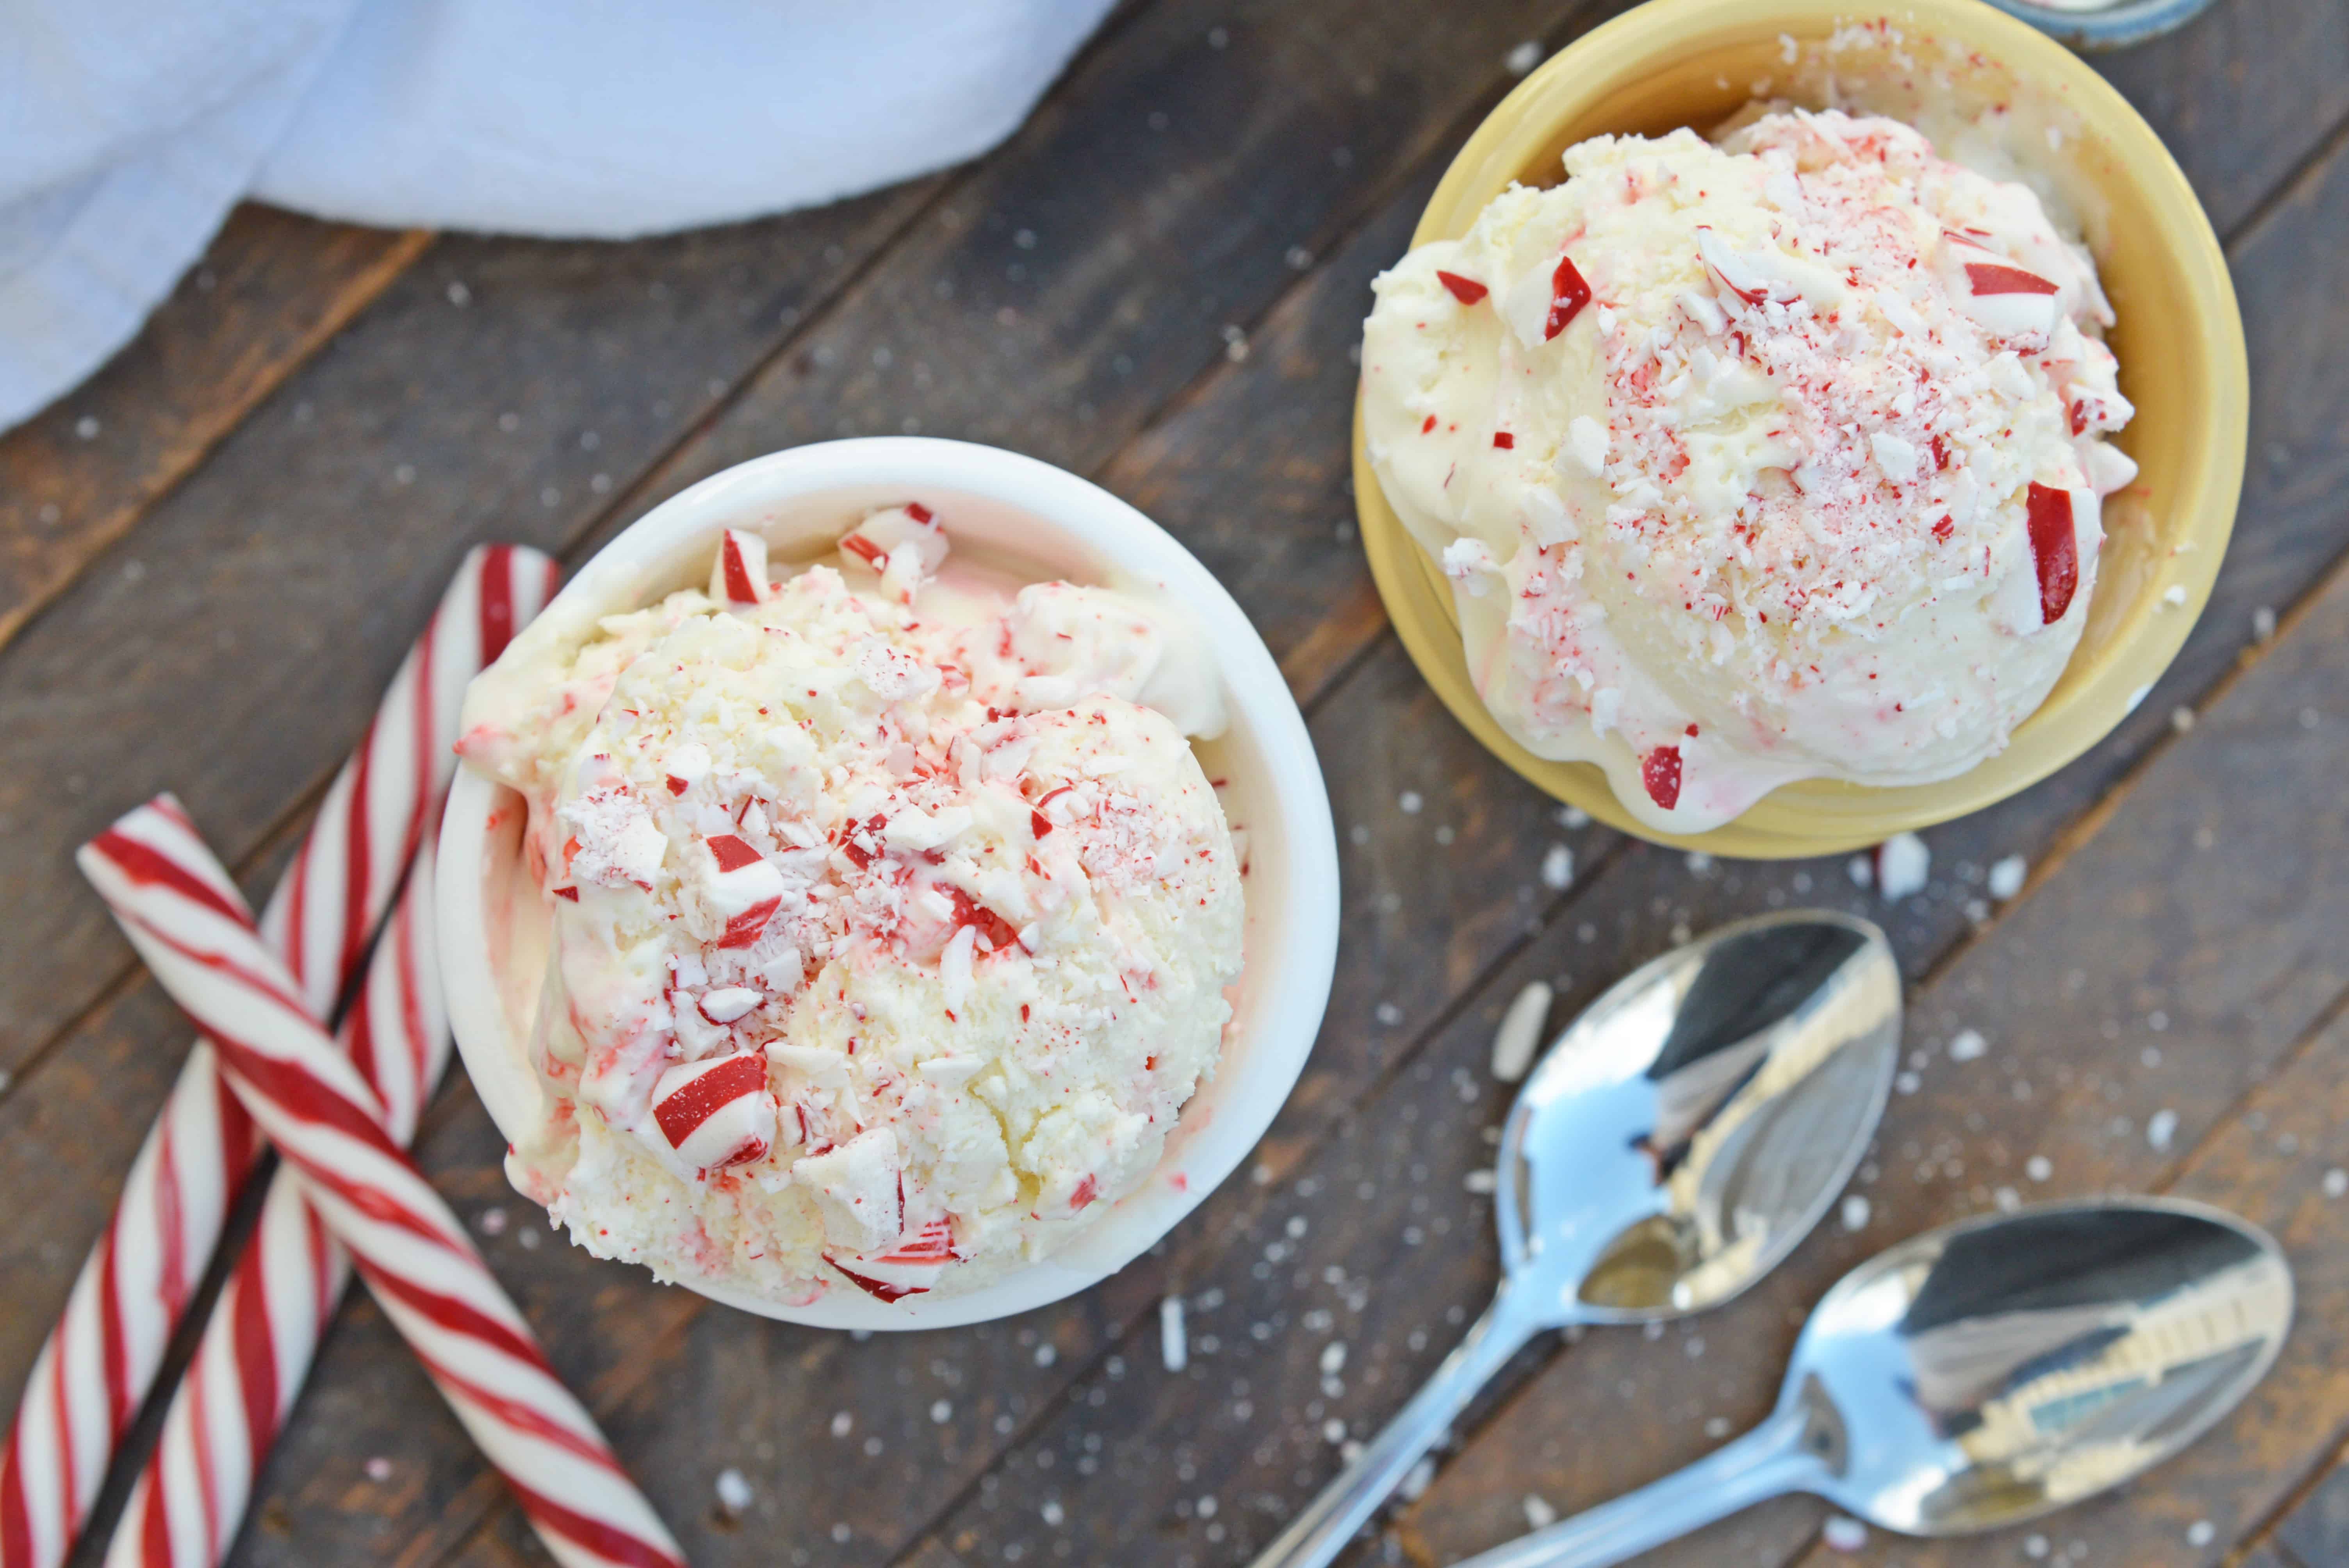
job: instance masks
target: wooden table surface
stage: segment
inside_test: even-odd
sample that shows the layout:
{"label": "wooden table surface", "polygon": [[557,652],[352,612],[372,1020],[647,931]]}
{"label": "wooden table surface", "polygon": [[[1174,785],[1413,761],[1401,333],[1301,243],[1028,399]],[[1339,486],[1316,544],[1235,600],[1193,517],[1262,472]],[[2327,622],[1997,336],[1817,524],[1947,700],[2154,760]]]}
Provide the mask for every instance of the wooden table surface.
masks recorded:
{"label": "wooden table surface", "polygon": [[[817,212],[616,247],[386,233],[247,209],[122,357],[0,448],[0,875],[12,912],[0,965],[0,1391],[14,1397],[190,1037],[71,869],[70,850],[124,807],[171,787],[253,887],[267,883],[450,567],[473,541],[527,540],[577,562],[657,500],[738,459],[832,435],[916,431],[1005,444],[1092,476],[1162,521],[1227,583],[1282,661],[1319,745],[1340,830],[1346,933],[1327,1024],[1304,1078],[1254,1161],[1157,1249],[1096,1290],[1024,1317],[970,1329],[862,1339],[755,1321],[568,1247],[503,1182],[497,1136],[461,1078],[431,1108],[420,1155],[699,1564],[1242,1564],[1435,1364],[1495,1284],[1489,1200],[1470,1190],[1509,1099],[1485,1068],[1493,1023],[1528,978],[1557,985],[1561,1017],[1682,934],[1762,909],[1816,903],[1868,913],[1890,930],[1910,981],[1910,1061],[1850,1204],[1746,1298],[1660,1335],[1609,1331],[1529,1350],[1474,1414],[1433,1480],[1356,1559],[1441,1563],[1684,1463],[1766,1411],[1802,1313],[1845,1268],[1898,1237],[2001,1202],[2121,1190],[2204,1197],[2269,1225],[2292,1253],[2302,1307],[2281,1365],[2234,1418],[2137,1484],[2030,1530],[1939,1545],[1876,1535],[1854,1560],[1879,1563],[2349,1563],[2349,10],[2337,0],[2223,0],[2181,34],[2100,63],[2174,149],[2228,244],[2252,349],[2251,462],[2231,555],[2187,651],[2118,733],[2019,799],[1930,832],[1930,887],[1889,908],[1829,863],[1701,863],[1562,820],[1441,711],[1387,630],[1355,537],[1345,458],[1359,318],[1453,150],[1505,89],[1521,41],[1555,49],[1620,6],[1527,0],[1444,6],[1354,0],[1134,0],[1110,20],[1023,130],[984,161]],[[508,1564],[543,1556],[380,1315],[356,1292],[334,1329],[234,1553],[238,1563]],[[1799,1500],[1759,1509],[1653,1556],[1673,1565],[1825,1563],[1822,1507]],[[1187,1303],[1189,1367],[1164,1369],[1158,1302]],[[2031,865],[2020,897],[1992,900],[1986,868],[2011,854]],[[714,1484],[732,1469],[754,1500],[730,1518]],[[1536,874],[1553,843],[1577,868],[1563,891]],[[1945,1047],[1969,1028],[1989,1050],[1961,1063]]]}

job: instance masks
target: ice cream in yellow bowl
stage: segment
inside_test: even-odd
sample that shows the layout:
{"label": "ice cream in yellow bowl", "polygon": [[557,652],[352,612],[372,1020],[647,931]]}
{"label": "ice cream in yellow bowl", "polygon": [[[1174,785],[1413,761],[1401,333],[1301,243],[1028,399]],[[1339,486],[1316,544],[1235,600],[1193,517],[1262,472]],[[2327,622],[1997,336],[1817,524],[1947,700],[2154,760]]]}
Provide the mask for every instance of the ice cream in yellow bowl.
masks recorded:
{"label": "ice cream in yellow bowl", "polygon": [[1357,471],[1372,565],[1407,644],[1454,710],[1513,764],[1560,796],[1646,835],[1744,854],[1826,853],[1974,809],[2058,767],[2115,724],[2176,650],[2217,569],[2240,473],[2244,387],[2240,330],[2215,242],[2178,173],[2135,113],[2063,51],[1971,4],[1912,5],[1881,15],[1662,0],[1592,34],[1528,80],[1461,154],[1406,257],[1381,279],[1364,337]]}

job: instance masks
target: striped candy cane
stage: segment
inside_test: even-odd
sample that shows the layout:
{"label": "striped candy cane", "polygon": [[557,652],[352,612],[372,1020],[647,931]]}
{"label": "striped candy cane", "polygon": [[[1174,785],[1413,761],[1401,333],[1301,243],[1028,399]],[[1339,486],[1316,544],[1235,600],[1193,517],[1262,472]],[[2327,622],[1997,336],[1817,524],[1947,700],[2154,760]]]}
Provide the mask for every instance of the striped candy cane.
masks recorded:
{"label": "striped candy cane", "polygon": [[486,1456],[502,1471],[548,1550],[564,1565],[680,1565],[683,1558],[657,1515],[620,1468],[593,1419],[550,1371],[525,1322],[494,1281],[459,1222],[388,1133],[382,1104],[356,1067],[313,1021],[285,965],[263,944],[233,883],[173,802],[167,798],[131,812],[78,852],[78,862],[158,980],[213,1045],[225,1081],[305,1184],[307,1197]]}
{"label": "striped candy cane", "polygon": [[[168,1342],[261,1148],[249,1117],[220,1082],[212,1049],[198,1042],[133,1164],[113,1213],[77,1279],[65,1311],[36,1359],[0,1460],[0,1568],[58,1568],[87,1516],[123,1431],[147,1395]],[[336,778],[301,849],[273,898],[264,924],[298,977],[299,994],[325,1017],[348,983],[449,777],[463,687],[552,594],[556,567],[545,555],[522,547],[484,546],[471,552],[392,682],[357,749]]]}
{"label": "striped candy cane", "polygon": [[[222,1560],[243,1519],[260,1467],[290,1409],[349,1278],[349,1256],[328,1234],[291,1168],[281,1165],[272,1178],[258,1226],[223,1290],[165,1417],[160,1439],[136,1486],[109,1548],[108,1568],[211,1568]],[[449,1044],[430,923],[433,851],[429,841],[419,848],[397,911],[385,927],[338,1041],[381,1099],[390,1136],[404,1148],[412,1139],[420,1109],[447,1061]]]}

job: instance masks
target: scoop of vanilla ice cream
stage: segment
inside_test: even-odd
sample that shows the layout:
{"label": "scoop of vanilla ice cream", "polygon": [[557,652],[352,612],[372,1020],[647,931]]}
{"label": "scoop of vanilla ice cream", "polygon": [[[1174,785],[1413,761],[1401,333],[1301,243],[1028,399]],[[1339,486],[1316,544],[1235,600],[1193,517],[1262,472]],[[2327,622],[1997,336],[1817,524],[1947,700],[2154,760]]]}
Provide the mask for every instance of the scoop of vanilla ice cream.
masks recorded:
{"label": "scoop of vanilla ice cream", "polygon": [[1364,337],[1362,407],[1369,453],[1390,504],[1451,580],[1472,677],[1499,724],[1537,756],[1599,762],[1629,810],[1659,830],[1693,833],[1731,820],[1779,784],[1812,776],[1897,786],[1951,778],[2000,750],[2055,682],[2083,631],[2102,535],[2098,500],[2135,477],[2135,464],[2102,438],[2131,416],[2100,333],[2113,319],[2085,251],[2054,227],[2032,191],[1941,160],[1920,133],[1892,119],[1794,111],[1751,115],[1715,145],[1685,129],[1660,139],[1599,137],[1568,150],[1562,186],[1503,191],[1461,239],[1420,246],[1380,279]]}
{"label": "scoop of vanilla ice cream", "polygon": [[1242,884],[1225,817],[1184,733],[1221,728],[1216,687],[1174,615],[1112,591],[1054,582],[1010,588],[946,567],[943,535],[901,511],[861,524],[839,559],[768,583],[762,552],[651,606],[523,639],[470,696],[465,755],[529,799],[528,850],[554,911],[554,966],[531,1051],[554,1110],[508,1161],[512,1177],[592,1252],[794,1303],[850,1283],[883,1297],[978,1284],[1057,1247],[1151,1171],[1183,1105],[1216,1065],[1241,961]]}

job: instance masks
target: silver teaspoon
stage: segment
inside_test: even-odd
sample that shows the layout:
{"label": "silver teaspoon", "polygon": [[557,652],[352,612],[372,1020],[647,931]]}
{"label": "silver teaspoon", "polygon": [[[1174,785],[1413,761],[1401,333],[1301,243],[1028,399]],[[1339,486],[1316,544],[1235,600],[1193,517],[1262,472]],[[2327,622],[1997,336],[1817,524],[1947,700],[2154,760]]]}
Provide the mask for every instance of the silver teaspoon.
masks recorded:
{"label": "silver teaspoon", "polygon": [[1578,1324],[1636,1324],[1678,1317],[1727,1301],[1775,1265],[1816,1223],[1850,1176],[1882,1111],[1896,1064],[1902,999],[1899,974],[1883,934],[1870,923],[1830,912],[1796,912],[1735,923],[1647,964],[1609,990],[1564,1032],[1535,1069],[1506,1120],[1499,1151],[1495,1208],[1505,1279],[1492,1305],[1419,1392],[1337,1479],[1255,1559],[1254,1568],[1321,1568],[1331,1561],[1509,1357],[1540,1332]]}
{"label": "silver teaspoon", "polygon": [[1806,1491],[1889,1531],[1951,1536],[2020,1523],[2118,1484],[2177,1452],[2234,1406],[2267,1371],[2287,1334],[2293,1288],[2282,1252],[2263,1231],[2214,1209],[2173,1201],[2134,1199],[2054,1205],[1952,1224],[1898,1244],[1845,1276],[1819,1304],[1799,1340],[1775,1414],[1761,1426],[1674,1476],[1469,1560],[1462,1568],[1603,1568],[1766,1498]]}

